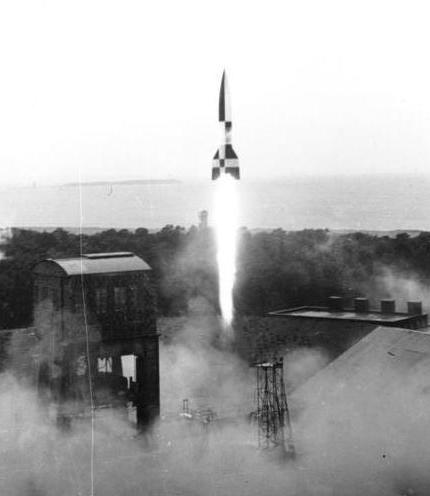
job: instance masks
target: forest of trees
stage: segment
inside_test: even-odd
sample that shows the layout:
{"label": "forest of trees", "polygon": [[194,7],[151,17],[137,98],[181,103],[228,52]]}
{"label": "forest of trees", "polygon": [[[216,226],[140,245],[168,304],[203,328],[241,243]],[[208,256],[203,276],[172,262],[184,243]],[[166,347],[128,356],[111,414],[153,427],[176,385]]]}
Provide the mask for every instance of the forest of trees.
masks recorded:
{"label": "forest of trees", "polygon": [[[299,305],[324,304],[328,296],[334,294],[353,297],[372,291],[373,283],[382,272],[388,270],[400,276],[406,276],[425,282],[430,275],[430,233],[424,232],[414,237],[402,232],[393,238],[359,233],[333,234],[326,230],[308,230],[289,232],[278,229],[268,232],[251,232],[243,227],[239,234],[235,303],[238,313],[248,315],[262,315],[271,310]],[[80,253],[123,251],[132,251],[149,263],[153,270],[153,280],[157,295],[159,315],[180,315],[186,313],[189,301],[196,296],[204,297],[212,306],[217,307],[217,277],[214,236],[210,229],[185,228],[168,225],[154,234],[143,227],[134,231],[110,229],[97,234],[80,236],[61,229],[48,233],[16,229],[1,247],[2,255],[0,262],[0,328],[13,328],[31,325],[32,315],[32,269],[34,264],[44,258],[76,256]],[[390,294],[378,294],[384,298]]]}

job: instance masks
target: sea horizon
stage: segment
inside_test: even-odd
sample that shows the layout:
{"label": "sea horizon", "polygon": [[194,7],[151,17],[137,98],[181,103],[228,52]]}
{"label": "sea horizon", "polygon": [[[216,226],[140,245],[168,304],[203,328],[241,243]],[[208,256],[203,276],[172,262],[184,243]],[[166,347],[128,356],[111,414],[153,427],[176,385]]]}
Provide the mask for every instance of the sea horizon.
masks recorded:
{"label": "sea horizon", "polygon": [[[240,208],[239,217],[240,225],[252,229],[273,229],[298,230],[306,228],[353,231],[430,231],[430,175],[366,174],[350,176],[299,176],[263,180],[245,179],[238,182],[237,186]],[[0,197],[0,227],[91,228],[97,229],[116,228],[134,229],[140,227],[156,230],[168,224],[179,225],[186,228],[198,224],[198,212],[208,210],[210,226],[214,182],[207,180],[179,180],[169,179],[122,179],[91,182],[59,185],[2,187]]]}

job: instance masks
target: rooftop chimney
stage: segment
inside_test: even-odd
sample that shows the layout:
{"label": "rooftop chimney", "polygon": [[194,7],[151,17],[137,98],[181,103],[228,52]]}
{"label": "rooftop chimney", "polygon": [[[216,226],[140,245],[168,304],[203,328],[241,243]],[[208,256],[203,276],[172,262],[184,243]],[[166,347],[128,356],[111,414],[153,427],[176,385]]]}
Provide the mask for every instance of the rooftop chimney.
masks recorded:
{"label": "rooftop chimney", "polygon": [[368,298],[360,297],[358,297],[354,299],[354,311],[357,313],[368,313],[369,311],[369,302]]}
{"label": "rooftop chimney", "polygon": [[330,296],[328,299],[328,307],[329,311],[338,312],[344,311],[343,310],[343,298],[338,296]]}
{"label": "rooftop chimney", "polygon": [[408,314],[413,315],[421,315],[422,313],[422,302],[420,301],[408,301],[407,304]]}
{"label": "rooftop chimney", "polygon": [[381,307],[381,313],[386,314],[387,314],[395,313],[395,300],[391,299],[384,299],[383,301],[382,299],[380,303]]}

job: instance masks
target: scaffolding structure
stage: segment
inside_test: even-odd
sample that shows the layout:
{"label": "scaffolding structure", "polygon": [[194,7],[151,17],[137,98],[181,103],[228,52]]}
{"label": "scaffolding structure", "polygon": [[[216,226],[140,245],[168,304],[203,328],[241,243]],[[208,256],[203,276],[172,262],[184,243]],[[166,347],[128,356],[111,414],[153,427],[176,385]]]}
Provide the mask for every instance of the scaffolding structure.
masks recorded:
{"label": "scaffolding structure", "polygon": [[283,370],[283,359],[282,358],[269,362],[259,363],[255,364],[257,377],[256,404],[255,418],[258,426],[258,444],[260,449],[268,449],[279,448],[284,454],[290,457],[295,457],[295,449],[293,441],[292,429],[285,388]]}

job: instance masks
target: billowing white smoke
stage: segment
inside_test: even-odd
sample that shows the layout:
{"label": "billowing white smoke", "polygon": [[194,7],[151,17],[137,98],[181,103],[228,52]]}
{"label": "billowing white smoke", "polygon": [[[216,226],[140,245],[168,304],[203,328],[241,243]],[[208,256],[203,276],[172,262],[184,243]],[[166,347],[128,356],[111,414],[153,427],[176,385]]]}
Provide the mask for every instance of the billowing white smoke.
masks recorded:
{"label": "billowing white smoke", "polygon": [[237,181],[229,175],[223,174],[215,183],[215,188],[213,214],[216,235],[217,249],[217,258],[219,278],[219,298],[222,316],[226,327],[230,326],[232,321],[234,312],[233,299],[233,289],[235,280],[236,270],[237,235],[238,225],[238,202]]}
{"label": "billowing white smoke", "polygon": [[[189,307],[200,309],[195,315],[183,317],[170,342],[161,346],[161,394],[163,418],[155,428],[152,449],[148,450],[146,437],[137,437],[127,422],[112,411],[97,411],[95,424],[94,495],[108,496],[121,494],[127,496],[168,494],[187,495],[213,494],[280,495],[314,496],[327,494],[390,496],[405,494],[411,488],[427,487],[427,468],[430,461],[428,428],[429,414],[428,385],[424,374],[409,379],[393,373],[387,392],[380,388],[381,374],[375,362],[357,364],[357,369],[363,369],[354,389],[345,389],[343,376],[325,374],[314,386],[299,388],[289,399],[293,417],[293,429],[298,456],[295,463],[277,465],[256,451],[256,427],[246,421],[246,414],[252,408],[255,385],[255,372],[233,355],[212,344],[219,330],[216,316],[201,312],[202,306],[195,303]],[[2,493],[12,496],[91,495],[90,469],[91,453],[89,421],[76,420],[70,433],[62,433],[56,429],[51,405],[42,404],[32,389],[18,382],[7,373],[0,376],[0,472]],[[325,359],[314,351],[298,350],[285,356],[285,380],[294,387],[320,367]],[[188,422],[177,417],[184,397],[190,398],[190,408],[211,407],[228,422],[215,422],[206,428],[197,422]],[[177,320],[165,319],[176,326]]]}

